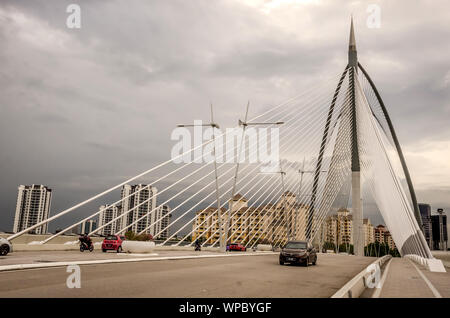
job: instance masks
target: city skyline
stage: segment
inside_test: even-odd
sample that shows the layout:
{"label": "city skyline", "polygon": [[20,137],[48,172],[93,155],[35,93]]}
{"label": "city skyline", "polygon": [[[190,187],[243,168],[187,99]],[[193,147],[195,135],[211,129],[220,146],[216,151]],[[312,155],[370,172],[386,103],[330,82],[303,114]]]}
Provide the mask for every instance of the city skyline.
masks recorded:
{"label": "city skyline", "polygon": [[[130,192],[131,188],[140,187],[136,191],[144,190],[148,187],[150,187],[151,191],[155,191],[154,198],[149,201],[143,208],[139,208],[145,210],[146,205],[157,206],[157,208],[153,207],[148,208],[147,210],[155,210],[152,217],[153,218],[157,217],[152,222],[158,219],[162,216],[163,211],[170,211],[170,207],[166,205],[158,205],[157,200],[157,189],[149,185],[135,184],[137,185],[126,185],[120,191],[122,199],[121,203],[114,205],[110,203],[106,203],[98,208],[98,211],[104,210],[104,212],[100,212],[99,216],[94,217],[89,221],[95,220],[99,227],[102,225],[123,214],[122,205],[124,201],[130,201],[131,197],[127,200],[122,197],[133,194],[131,193],[124,193],[124,190]],[[122,227],[122,223],[126,222],[130,216],[123,216],[127,219],[120,218],[97,233],[98,234],[107,235],[104,233],[108,233],[117,231]],[[54,190],[45,185],[36,185],[21,185],[18,187],[19,191],[17,195],[17,200],[19,200],[24,189],[36,186],[40,188],[49,189],[50,193]],[[146,231],[155,233],[162,230],[161,224],[168,224],[166,217]],[[385,226],[384,221],[373,222],[373,219],[377,220],[382,219],[381,215],[374,216],[372,215],[372,219],[370,216],[363,218],[369,220],[372,224],[376,224]],[[56,228],[49,230],[49,226],[46,225],[46,233],[54,233],[63,229],[61,228]],[[52,216],[51,211],[51,201],[54,197],[50,195],[48,207],[48,216]],[[15,213],[12,224],[16,223],[18,205],[16,205]],[[0,228],[0,232],[16,232],[13,230]],[[351,214],[351,207],[339,207],[339,209],[344,209]],[[438,215],[437,211],[430,209],[431,215]],[[422,210],[422,206],[429,205],[426,203],[419,203],[419,206]],[[184,236],[188,230],[179,232]],[[197,214],[203,210],[199,210],[193,214]],[[196,223],[195,219],[192,223],[193,227]],[[334,215],[331,210],[329,215]],[[170,229],[163,232],[169,233]],[[136,220],[135,216],[130,218]],[[295,193],[291,195],[295,198]],[[209,210],[214,210],[214,208],[209,208]],[[172,218],[172,214],[167,217]],[[259,209],[264,209],[264,207],[260,207]],[[238,192],[237,196],[241,196]],[[222,208],[224,212],[227,210]],[[148,195],[146,198],[149,199]],[[128,224],[132,222],[131,220]]]}

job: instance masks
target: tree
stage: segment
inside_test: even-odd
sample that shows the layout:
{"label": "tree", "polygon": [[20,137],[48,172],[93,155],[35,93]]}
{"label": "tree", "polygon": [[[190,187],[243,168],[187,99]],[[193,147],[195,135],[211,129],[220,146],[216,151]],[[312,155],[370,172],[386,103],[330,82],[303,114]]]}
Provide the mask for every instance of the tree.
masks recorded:
{"label": "tree", "polygon": [[343,252],[347,253],[352,254],[354,253],[353,249],[353,245],[351,244],[346,244],[344,243],[339,245],[339,252]]}
{"label": "tree", "polygon": [[390,249],[387,243],[383,242],[381,243],[377,241],[375,243],[371,243],[366,246],[365,249],[365,256],[377,257],[381,257],[385,255],[391,255],[394,257],[400,257],[400,254],[397,248],[393,249]]}
{"label": "tree", "polygon": [[150,234],[145,233],[141,234],[136,234],[135,232],[131,231],[127,231],[125,234],[125,236],[127,240],[136,241],[149,241],[153,240],[153,236]]}
{"label": "tree", "polygon": [[401,256],[397,248],[393,248],[395,249],[390,249],[389,254],[393,257],[401,257]]}
{"label": "tree", "polygon": [[330,242],[326,241],[325,243],[324,241],[323,248],[323,249],[328,250],[335,250],[335,244],[332,242]]}

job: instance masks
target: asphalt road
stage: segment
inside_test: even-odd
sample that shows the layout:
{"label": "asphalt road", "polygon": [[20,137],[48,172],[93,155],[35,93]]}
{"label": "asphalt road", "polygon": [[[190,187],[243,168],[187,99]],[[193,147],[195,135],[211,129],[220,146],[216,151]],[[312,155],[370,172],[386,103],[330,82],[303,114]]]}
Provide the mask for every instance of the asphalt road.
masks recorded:
{"label": "asphalt road", "polygon": [[81,266],[81,288],[69,289],[65,283],[70,273],[66,273],[66,267],[0,272],[0,297],[329,297],[355,275],[365,268],[374,259],[352,256],[327,254],[319,256],[317,265],[308,267],[284,265],[278,265],[278,255],[270,255],[225,257],[206,259],[195,259],[130,263],[87,265]]}
{"label": "asphalt road", "polygon": [[175,251],[167,250],[155,250],[154,253],[137,254],[109,252],[105,253],[98,249],[96,249],[92,252],[86,252],[82,253],[78,251],[31,251],[15,252],[11,253],[6,256],[0,256],[0,268],[5,265],[26,264],[42,264],[56,262],[70,262],[98,260],[112,260],[132,258],[145,258],[171,256],[186,256],[190,255],[194,256],[199,255],[211,255],[216,253],[208,251],[195,252],[193,247],[189,250],[179,250]]}

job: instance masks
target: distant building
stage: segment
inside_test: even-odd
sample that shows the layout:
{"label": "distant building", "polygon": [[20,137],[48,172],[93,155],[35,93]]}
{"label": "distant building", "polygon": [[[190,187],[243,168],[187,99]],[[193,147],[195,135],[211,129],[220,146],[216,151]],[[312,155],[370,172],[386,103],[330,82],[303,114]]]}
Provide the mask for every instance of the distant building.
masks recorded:
{"label": "distant building", "polygon": [[[108,235],[112,235],[119,231],[122,227],[124,219],[123,217],[119,217],[122,213],[122,207],[119,205],[102,205],[99,209],[100,211],[98,223],[98,228],[103,227],[101,226],[107,225],[99,230],[98,234],[106,236]],[[110,224],[107,224],[111,221],[117,218],[118,216],[119,218]]]}
{"label": "distant building", "polygon": [[365,241],[364,242],[364,246],[366,246],[370,244],[375,242],[375,230],[369,219],[365,218],[367,219],[363,219],[363,225]]}
{"label": "distant building", "polygon": [[325,220],[325,241],[332,243],[336,246],[343,244],[353,244],[352,227],[352,216],[348,209],[342,208],[337,211],[337,214],[332,215],[328,216]]}
{"label": "distant building", "polygon": [[381,243],[379,244],[384,243],[388,245],[390,249],[395,249],[396,247],[395,243],[388,229],[383,225],[378,225],[375,229],[375,241]]}
{"label": "distant building", "polygon": [[[19,232],[44,220],[48,219],[50,212],[52,190],[43,185],[36,185],[20,185],[18,188],[18,193],[13,230],[15,233]],[[46,234],[49,226],[46,224],[36,228],[29,233],[42,234]]]}
{"label": "distant building", "polygon": [[[217,208],[210,207],[210,208],[200,210],[196,212],[196,217],[193,223],[192,241],[194,241],[200,237],[205,240],[210,239],[211,243],[215,243],[219,238],[218,221],[218,217]],[[226,212],[226,208],[221,208],[222,222],[226,221],[225,220],[224,216]],[[213,239],[209,238],[213,235]]]}
{"label": "distant building", "polygon": [[121,192],[122,202],[122,212],[124,215],[124,221],[126,225],[126,231],[130,230],[136,233],[142,232],[153,235],[155,234],[155,224],[154,224],[156,217],[156,201],[157,189],[151,185],[141,184],[135,185],[124,185]]}
{"label": "distant building", "polygon": [[442,209],[438,215],[431,215],[432,225],[433,247],[432,249],[437,250],[447,250],[448,248],[448,241],[447,220],[447,216],[443,213]]}
{"label": "distant building", "polygon": [[392,236],[389,231],[386,231],[384,234],[384,242],[388,245],[390,249],[395,249],[396,247],[395,243],[392,237]]}
{"label": "distant building", "polygon": [[377,226],[374,231],[375,237],[375,241],[380,243],[384,243],[385,232],[387,232],[388,231],[386,227],[385,226],[380,224],[380,225]]}
{"label": "distant building", "polygon": [[[229,242],[247,244],[250,246],[259,242],[266,241],[277,244],[284,242],[290,237],[301,240],[305,240],[306,222],[306,218],[308,207],[297,203],[295,195],[287,190],[275,204],[262,205],[258,207],[253,207],[248,205],[248,200],[240,194],[235,195],[229,202],[229,208],[232,206],[229,230]],[[218,213],[217,208],[211,207],[196,212],[196,217],[193,223],[192,242],[200,237],[212,244],[219,240]],[[228,209],[221,208],[222,222],[223,226],[225,223]],[[296,225],[297,231],[294,230]]]}
{"label": "distant building", "polygon": [[431,213],[431,206],[428,204],[420,203],[418,204],[421,216],[423,233],[426,241],[430,249],[432,248],[433,244],[432,230]]}
{"label": "distant building", "polygon": [[[336,214],[328,216],[325,220],[322,229],[323,241],[332,243],[336,246],[343,244],[353,244],[353,225],[352,216],[350,213],[350,211],[344,208],[340,208]],[[375,242],[375,233],[374,228],[369,219],[365,218],[367,219],[363,219],[364,243],[364,247],[371,243]]]}
{"label": "distant building", "polygon": [[156,223],[154,227],[154,235],[157,235],[158,240],[159,239],[167,239],[169,236],[169,230],[168,226],[170,223],[171,214],[169,214],[171,210],[169,206],[167,205],[160,205],[156,210],[156,214],[155,221]]}
{"label": "distant building", "polygon": [[80,224],[80,230],[79,234],[88,234],[95,230],[97,227],[97,221],[92,219],[90,219]]}

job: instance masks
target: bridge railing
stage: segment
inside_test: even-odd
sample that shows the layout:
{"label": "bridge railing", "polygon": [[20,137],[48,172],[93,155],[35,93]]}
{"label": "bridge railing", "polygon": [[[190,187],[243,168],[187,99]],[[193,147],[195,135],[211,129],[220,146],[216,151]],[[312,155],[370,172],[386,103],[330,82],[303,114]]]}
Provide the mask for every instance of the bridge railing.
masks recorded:
{"label": "bridge railing", "polygon": [[434,258],[428,259],[430,258],[424,258],[418,255],[414,254],[409,254],[404,256],[404,257],[409,259],[417,263],[426,267],[429,271],[436,272],[446,272],[445,268],[441,260],[439,259]]}
{"label": "bridge railing", "polygon": [[374,275],[374,271],[379,271],[382,266],[389,260],[393,257],[390,255],[386,255],[380,258],[379,258],[368,266],[348,282],[330,298],[357,298],[368,288],[373,288],[372,283],[373,285],[372,279]]}

